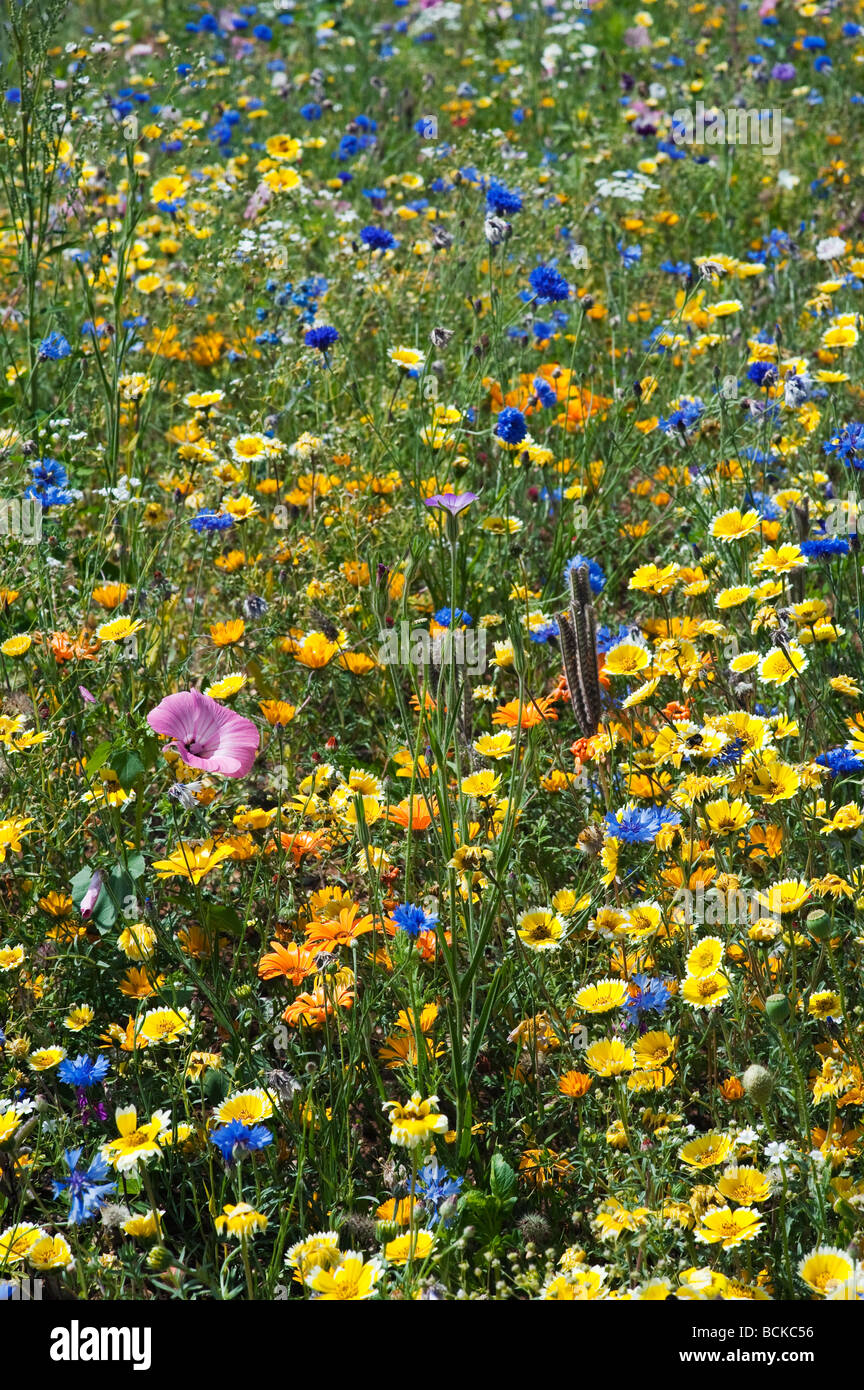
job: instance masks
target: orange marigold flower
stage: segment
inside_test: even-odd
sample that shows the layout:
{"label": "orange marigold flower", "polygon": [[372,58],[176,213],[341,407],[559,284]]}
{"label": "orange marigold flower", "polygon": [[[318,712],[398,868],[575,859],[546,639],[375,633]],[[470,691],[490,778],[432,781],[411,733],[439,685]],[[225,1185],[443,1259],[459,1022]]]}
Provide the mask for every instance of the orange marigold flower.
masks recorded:
{"label": "orange marigold flower", "polygon": [[259,702],[259,706],[267,722],[272,726],[284,727],[293,720],[296,712],[296,707],[288,702],[280,700],[268,700]]}
{"label": "orange marigold flower", "polygon": [[97,657],[100,645],[99,641],[89,633],[84,630],[77,638],[72,636],[64,631],[58,631],[49,636],[49,645],[56,662],[60,664],[72,660],[93,660]]}
{"label": "orange marigold flower", "polygon": [[533,728],[547,720],[557,720],[557,713],[550,708],[550,701],[548,697],[521,703],[518,698],[513,700],[498,708],[492,715],[492,723],[509,727],[519,726],[524,729]]}
{"label": "orange marigold flower", "polygon": [[[322,831],[303,831],[293,834],[282,832],[278,838],[282,848],[291,854],[297,864],[305,857],[319,858],[331,848],[331,843],[328,837]],[[277,849],[277,843],[275,839],[268,847],[266,852],[271,853]]]}
{"label": "orange marigold flower", "polygon": [[283,944],[276,940],[270,942],[271,951],[263,956],[258,967],[258,976],[263,979],[271,979],[281,977],[289,979],[296,987],[315,970],[315,954],[306,947],[294,942]]}
{"label": "orange marigold flower", "polygon": [[245,632],[245,623],[243,619],[234,619],[226,622],[210,625],[210,631],[211,639],[216,647],[223,647],[231,645],[239,641]]}
{"label": "orange marigold flower", "polygon": [[742,1099],[745,1093],[744,1088],[740,1081],[737,1077],[729,1077],[719,1084],[719,1089],[720,1093],[724,1100],[731,1102]]}
{"label": "orange marigold flower", "polygon": [[584,1098],[594,1081],[591,1076],[576,1070],[572,1070],[563,1074],[559,1080],[559,1092],[563,1095],[574,1100]]}
{"label": "orange marigold flower", "polygon": [[359,936],[373,931],[375,926],[374,918],[370,913],[358,920],[359,907],[353,903],[350,908],[341,910],[337,918],[322,922],[318,921],[311,923],[306,929],[307,942],[319,949],[331,950],[338,946],[349,946],[354,944]]}
{"label": "orange marigold flower", "polygon": [[353,991],[346,987],[326,992],[322,987],[313,992],[300,994],[285,1010],[282,1015],[283,1021],[292,1026],[302,1024],[311,1028],[318,1028],[322,1026],[326,1018],[334,1013],[334,1006],[347,1010],[353,1006],[354,998]]}
{"label": "orange marigold flower", "polygon": [[411,798],[404,798],[397,806],[389,808],[385,818],[407,830],[410,824],[411,829],[415,831],[421,831],[426,829],[431,825],[433,817],[437,818],[439,812],[437,803],[433,797],[428,804],[423,796],[418,795]]}

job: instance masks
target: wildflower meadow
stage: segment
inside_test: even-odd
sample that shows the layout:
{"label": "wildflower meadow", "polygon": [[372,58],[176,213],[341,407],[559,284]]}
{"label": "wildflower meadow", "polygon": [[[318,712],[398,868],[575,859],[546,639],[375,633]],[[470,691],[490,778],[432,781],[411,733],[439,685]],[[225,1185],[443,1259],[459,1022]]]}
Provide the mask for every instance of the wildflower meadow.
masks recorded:
{"label": "wildflower meadow", "polygon": [[594,1301],[717,1304],[806,1304],[864,1299],[864,662],[859,517],[864,517],[864,3],[860,0],[500,0],[266,0],[234,7],[176,0],[0,0],[0,1302]]}

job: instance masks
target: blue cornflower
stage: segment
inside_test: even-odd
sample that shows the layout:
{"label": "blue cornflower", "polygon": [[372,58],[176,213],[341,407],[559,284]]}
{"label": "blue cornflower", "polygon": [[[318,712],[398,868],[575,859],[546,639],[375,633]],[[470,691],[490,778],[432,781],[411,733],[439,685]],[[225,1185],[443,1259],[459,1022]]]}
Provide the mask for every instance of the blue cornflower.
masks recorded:
{"label": "blue cornflower", "polygon": [[638,628],[624,625],[620,626],[616,635],[607,625],[602,625],[597,629],[596,646],[597,654],[604,654],[613,646],[620,642],[638,639],[640,635]]}
{"label": "blue cornflower", "polygon": [[631,979],[631,993],[623,1005],[629,1023],[640,1023],[642,1013],[652,1011],[662,1015],[672,997],[666,981],[660,978],[655,978],[643,973],[636,972]]}
{"label": "blue cornflower", "polygon": [[472,616],[464,610],[460,609],[456,609],[454,614],[453,610],[449,607],[443,607],[434,613],[434,620],[439,626],[448,628],[457,625],[463,625],[470,626],[473,621]]}
{"label": "blue cornflower", "polygon": [[858,469],[864,469],[864,424],[857,422],[851,422],[842,429],[838,435],[823,444],[823,451],[830,454],[835,453],[841,458],[846,466],[852,466]]}
{"label": "blue cornflower", "polygon": [[736,764],[740,761],[746,746],[744,740],[740,738],[732,738],[719,753],[708,761],[708,767],[719,767]]}
{"label": "blue cornflower", "polygon": [[507,444],[517,445],[524,440],[528,432],[525,417],[522,412],[513,407],[505,407],[498,414],[495,433]]}
{"label": "blue cornflower", "polygon": [[693,428],[698,421],[704,409],[704,403],[699,397],[691,398],[685,398],[680,399],[678,407],[668,418],[660,417],[660,428],[668,433],[675,429],[681,429],[685,432]]}
{"label": "blue cornflower", "polygon": [[755,361],[749,365],[747,373],[748,378],[760,387],[767,387],[774,384],[778,379],[778,370],[775,363],[763,361]]}
{"label": "blue cornflower", "polygon": [[534,377],[532,384],[532,392],[542,407],[550,407],[557,404],[557,395],[555,391],[543,377]]}
{"label": "blue cornflower", "polygon": [[616,245],[623,264],[625,268],[631,268],[640,262],[642,257],[642,250],[641,246],[637,244],[629,247],[624,245],[623,241],[619,240]]}
{"label": "blue cornflower", "polygon": [[680,825],[680,816],[676,813],[661,808],[628,806],[615,813],[608,813],[604,821],[604,828],[610,837],[634,844],[652,842],[661,829],[666,825]]}
{"label": "blue cornflower", "polygon": [[[417,1175],[415,1191],[418,1197],[422,1200],[426,1214],[425,1219],[431,1227],[441,1221],[440,1208],[443,1203],[458,1195],[464,1183],[464,1177],[450,1177],[447,1169],[438,1164],[437,1158],[432,1157]],[[445,1226],[450,1224],[449,1219],[444,1221]]]}
{"label": "blue cornflower", "polygon": [[301,106],[299,113],[305,121],[312,122],[321,119],[323,113],[323,109],[319,103],[308,103]]}
{"label": "blue cornflower", "polygon": [[53,1180],[53,1196],[58,1197],[67,1190],[71,1197],[69,1219],[71,1224],[81,1224],[95,1214],[104,1199],[116,1190],[116,1182],[104,1182],[110,1170],[107,1160],[99,1153],[95,1156],[86,1170],[78,1169],[78,1163],[83,1149],[80,1147],[64,1151],[64,1159],[70,1176]]}
{"label": "blue cornflower", "polygon": [[58,460],[48,457],[43,457],[29,467],[36,487],[64,487],[68,481],[68,477],[65,467]]}
{"label": "blue cornflower", "polygon": [[393,910],[392,917],[396,924],[409,938],[416,938],[421,931],[433,930],[438,920],[437,914],[429,914],[420,905],[412,904],[400,904]]}
{"label": "blue cornflower", "polygon": [[572,572],[586,566],[588,570],[590,587],[593,593],[600,594],[605,586],[607,579],[604,571],[596,561],[581,554],[576,554],[565,564],[564,575],[565,581],[569,581],[569,577]]}
{"label": "blue cornflower", "polygon": [[273,1142],[273,1135],[265,1125],[248,1126],[236,1118],[227,1124],[214,1130],[209,1139],[219,1150],[226,1163],[232,1163],[244,1153],[259,1151]]}
{"label": "blue cornflower", "polygon": [[521,194],[516,190],[510,190],[502,183],[493,177],[489,183],[486,193],[486,204],[488,211],[496,215],[512,214],[522,210],[523,204]]}
{"label": "blue cornflower", "polygon": [[67,506],[75,500],[72,493],[66,489],[54,486],[41,488],[34,485],[26,488],[23,497],[41,502],[42,509],[48,509],[52,507]]}
{"label": "blue cornflower", "polygon": [[782,514],[781,509],[769,495],[759,491],[749,491],[745,494],[744,507],[755,509],[762,520],[771,521],[781,520]]}
{"label": "blue cornflower", "polygon": [[373,251],[393,249],[397,242],[389,230],[370,225],[363,228],[360,233],[360,240]]}
{"label": "blue cornflower", "polygon": [[537,644],[541,644],[558,637],[560,634],[558,623],[554,620],[550,620],[540,625],[532,626],[529,630],[529,636],[531,641]]}
{"label": "blue cornflower", "polygon": [[690,274],[691,268],[689,263],[680,261],[674,262],[670,260],[666,260],[660,264],[660,269],[666,273],[685,277]]}
{"label": "blue cornflower", "polygon": [[570,287],[567,281],[554,266],[539,265],[529,274],[529,282],[534,293],[534,297],[541,303],[548,303],[566,301],[570,294]]}
{"label": "blue cornflower", "polygon": [[826,556],[837,556],[849,554],[850,550],[849,542],[846,538],[823,533],[814,535],[802,542],[800,547],[803,554],[810,558],[820,558]]}
{"label": "blue cornflower", "polygon": [[864,760],[851,750],[841,746],[827,750],[815,759],[816,763],[826,768],[832,777],[851,774],[864,771]]}
{"label": "blue cornflower", "polygon": [[189,521],[190,527],[198,533],[226,531],[234,524],[230,513],[224,513],[205,508],[198,511]]}
{"label": "blue cornflower", "polygon": [[305,345],[317,349],[325,355],[330,347],[338,341],[341,336],[335,327],[328,325],[322,325],[307,330],[304,336]]}
{"label": "blue cornflower", "polygon": [[67,357],[71,354],[71,346],[65,336],[60,331],[51,331],[39,345],[39,360],[60,360]]}
{"label": "blue cornflower", "polygon": [[74,1059],[68,1057],[60,1063],[57,1073],[60,1080],[82,1090],[87,1089],[103,1080],[109,1069],[108,1059],[103,1055],[93,1059],[86,1055],[81,1055]]}

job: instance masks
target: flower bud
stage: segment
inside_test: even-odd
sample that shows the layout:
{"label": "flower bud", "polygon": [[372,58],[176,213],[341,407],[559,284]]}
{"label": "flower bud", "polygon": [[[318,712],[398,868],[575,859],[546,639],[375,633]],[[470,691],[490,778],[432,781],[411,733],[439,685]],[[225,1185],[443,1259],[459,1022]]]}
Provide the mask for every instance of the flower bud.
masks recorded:
{"label": "flower bud", "polygon": [[822,941],[830,939],[834,929],[830,915],[822,909],[818,908],[808,912],[805,921],[806,932],[815,938]]}
{"label": "flower bud", "polygon": [[790,1015],[790,1006],[787,997],[782,994],[771,994],[766,1001],[766,1013],[770,1021],[778,1027],[787,1021]]}
{"label": "flower bud", "polygon": [[771,1072],[759,1064],[751,1064],[742,1075],[741,1082],[748,1098],[760,1107],[766,1106],[771,1097],[774,1085],[774,1078]]}

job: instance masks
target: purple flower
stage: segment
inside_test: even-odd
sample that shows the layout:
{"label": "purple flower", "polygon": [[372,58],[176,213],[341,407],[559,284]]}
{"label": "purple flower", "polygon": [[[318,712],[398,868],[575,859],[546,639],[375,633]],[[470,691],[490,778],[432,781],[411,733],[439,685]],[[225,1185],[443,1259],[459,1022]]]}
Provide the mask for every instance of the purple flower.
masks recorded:
{"label": "purple flower", "polygon": [[469,492],[459,494],[448,492],[434,495],[425,500],[425,506],[432,508],[441,508],[454,517],[469,506],[479,495]]}
{"label": "purple flower", "polygon": [[80,905],[80,909],[82,920],[86,921],[92,916],[102,888],[102,874],[98,871],[93,873]]}
{"label": "purple flower", "polygon": [[771,70],[770,76],[775,80],[784,82],[794,80],[796,76],[796,70],[793,64],[780,62],[774,65]]}
{"label": "purple flower", "polygon": [[248,774],[254,762],[259,744],[259,732],[254,722],[228,709],[195,689],[166,696],[146,717],[151,728],[171,739],[180,758],[188,766],[230,777],[242,777]]}

